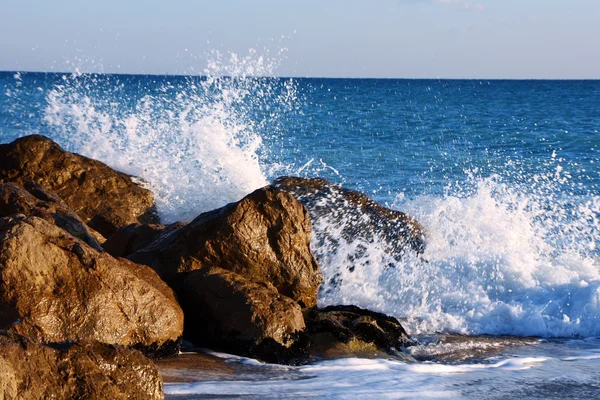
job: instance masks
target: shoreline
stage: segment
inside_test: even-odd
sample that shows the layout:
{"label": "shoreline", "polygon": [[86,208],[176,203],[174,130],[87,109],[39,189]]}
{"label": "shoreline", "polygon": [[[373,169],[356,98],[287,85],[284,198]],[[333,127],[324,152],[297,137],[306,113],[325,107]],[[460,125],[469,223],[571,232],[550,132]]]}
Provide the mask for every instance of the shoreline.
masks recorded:
{"label": "shoreline", "polygon": [[[520,397],[531,398],[561,399],[573,397],[582,399],[595,398],[600,391],[600,387],[594,379],[598,374],[593,368],[600,360],[600,338],[577,341],[562,339],[541,339],[528,341],[518,337],[496,341],[494,337],[479,337],[459,336],[452,339],[476,347],[476,343],[489,345],[486,354],[471,360],[435,361],[404,361],[396,359],[351,357],[340,359],[325,359],[302,366],[288,367],[258,363],[256,361],[221,355],[222,360],[214,360],[221,366],[219,370],[196,370],[192,382],[175,382],[165,379],[165,398],[173,400],[208,398],[231,398],[266,399],[286,397],[303,398],[348,398],[380,396],[398,398],[454,398],[495,400]],[[456,341],[454,350],[457,354],[469,350]],[[441,345],[430,349],[432,354],[444,349]],[[495,346],[493,342],[505,342],[500,346]],[[200,358],[212,358],[204,354]]]}

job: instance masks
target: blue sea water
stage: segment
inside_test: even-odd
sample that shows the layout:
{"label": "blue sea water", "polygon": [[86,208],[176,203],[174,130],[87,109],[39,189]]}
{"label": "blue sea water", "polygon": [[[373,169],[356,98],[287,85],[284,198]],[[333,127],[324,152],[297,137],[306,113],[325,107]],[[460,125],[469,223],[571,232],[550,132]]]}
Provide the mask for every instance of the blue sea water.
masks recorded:
{"label": "blue sea water", "polygon": [[[254,398],[291,396],[345,398],[359,397],[396,398],[429,397],[510,398],[599,398],[600,331],[600,81],[543,81],[250,78],[236,65],[225,78],[208,70],[205,76],[159,76],[0,72],[0,143],[34,132],[50,136],[65,148],[98,159],[115,168],[138,176],[155,194],[163,222],[183,221],[237,199],[281,175],[320,176],[366,193],[387,206],[405,211],[419,220],[427,230],[427,248],[422,258],[410,257],[389,269],[389,256],[377,242],[348,241],[334,247],[313,239],[313,250],[326,277],[318,298],[320,305],[351,303],[395,315],[423,345],[409,351],[407,361],[346,359],[318,362],[302,367],[281,367],[283,372],[237,383],[232,379],[167,385],[167,392],[174,396],[244,395]],[[536,339],[507,346],[477,340],[478,335]],[[335,235],[339,228],[330,220],[313,221],[315,234]],[[483,347],[491,351],[473,358],[446,359],[439,354],[477,352]],[[448,345],[430,337],[457,333],[466,339]],[[358,268],[348,269],[349,254]],[[249,362],[230,357],[227,362]]]}

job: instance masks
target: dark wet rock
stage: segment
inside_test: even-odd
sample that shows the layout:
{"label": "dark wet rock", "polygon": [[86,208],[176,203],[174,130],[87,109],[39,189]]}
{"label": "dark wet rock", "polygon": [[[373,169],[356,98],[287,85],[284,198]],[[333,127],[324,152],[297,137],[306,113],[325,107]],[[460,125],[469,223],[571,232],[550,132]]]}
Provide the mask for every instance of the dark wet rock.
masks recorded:
{"label": "dark wet rock", "polygon": [[76,213],[71,210],[57,195],[32,182],[27,182],[22,186],[12,183],[0,183],[0,217],[6,217],[15,214],[22,214],[28,216],[35,216],[41,218],[54,224],[68,232],[75,237],[83,241],[95,249],[100,250],[102,249],[88,227],[83,222]]}
{"label": "dark wet rock", "polygon": [[39,344],[28,338],[13,334],[0,334],[0,398],[5,399],[145,399],[163,399],[163,386],[159,372],[153,363],[139,352],[135,350],[92,342],[56,345],[51,346]]}
{"label": "dark wet rock", "polygon": [[162,343],[156,342],[150,345],[139,343],[133,345],[129,347],[140,351],[146,356],[154,360],[158,360],[172,356],[177,354],[181,351],[183,339],[183,336],[181,336],[176,340],[172,340],[170,339]]}
{"label": "dark wet rock", "polygon": [[117,228],[133,223],[158,223],[159,219],[155,211],[153,195],[150,191],[134,183],[131,176],[115,171],[101,162],[76,154],[65,151],[57,144],[48,138],[38,135],[32,135],[18,139],[11,143],[0,145],[0,182],[12,182],[23,184],[29,181],[34,182],[55,193],[88,225],[108,238]]}
{"label": "dark wet rock", "polygon": [[[283,369],[278,365],[264,364],[259,365],[240,362],[233,362],[226,358],[219,357],[201,352],[202,353],[185,353],[178,356],[156,361],[156,365],[163,378],[165,383],[180,382],[217,381],[241,381],[254,382],[258,381],[267,382],[273,380],[291,380],[306,379],[306,375],[297,369],[287,368]],[[200,395],[171,395],[167,398],[182,400],[198,399]],[[214,398],[220,398],[218,394],[214,394]],[[243,399],[244,395],[236,395]],[[220,397],[228,397],[226,394]],[[230,396],[235,398],[235,394]]]}
{"label": "dark wet rock", "polygon": [[399,350],[411,343],[407,333],[396,318],[350,305],[331,306],[320,309],[314,308],[305,313],[307,328],[311,338],[317,338],[321,347],[335,346],[340,342],[346,344],[352,344],[352,347],[359,348],[371,344],[381,351]]}
{"label": "dark wet rock", "polygon": [[108,253],[115,257],[126,257],[136,252],[145,248],[160,237],[168,234],[174,230],[186,225],[184,223],[178,222],[167,226],[156,224],[140,224],[134,223],[120,228],[105,241],[102,246]]}
{"label": "dark wet rock", "polygon": [[[369,243],[375,241],[384,245],[395,258],[400,259],[408,249],[421,254],[424,249],[424,230],[418,222],[404,213],[384,207],[376,202],[366,195],[356,191],[345,188],[321,178],[280,177],[272,185],[292,194],[306,207],[315,226],[320,221],[342,228],[339,232],[342,238],[348,242],[359,240]],[[317,237],[318,240],[331,240],[335,242],[336,238]]]}
{"label": "dark wet rock", "polygon": [[46,343],[91,339],[106,343],[145,347],[169,345],[179,339],[183,330],[183,314],[170,288],[148,267],[135,264],[125,259],[116,259],[104,252],[99,252],[56,226],[39,218],[19,215],[0,219],[0,315],[1,327]]}
{"label": "dark wet rock", "polygon": [[157,360],[155,363],[165,383],[182,382],[194,382],[210,380],[224,380],[225,377],[231,377],[231,380],[242,379],[241,375],[248,370],[252,371],[254,366],[250,366],[240,363],[229,363],[226,359],[203,353],[198,353],[186,352],[176,356]]}
{"label": "dark wet rock", "polygon": [[132,261],[150,266],[174,287],[178,287],[176,275],[211,266],[223,268],[237,273],[255,282],[272,283],[280,293],[297,301],[304,307],[310,307],[316,304],[317,292],[322,276],[310,249],[311,225],[309,217],[303,206],[290,194],[271,187],[265,187],[254,192],[238,202],[213,211],[202,214],[188,224],[163,236],[144,249],[135,253],[129,257]]}
{"label": "dark wet rock", "polygon": [[218,268],[207,267],[193,272],[184,280],[182,301],[186,317],[186,337],[198,345],[212,347],[228,352],[256,357],[272,362],[287,363],[296,363],[306,358],[306,347],[305,324],[300,306],[293,300],[278,293],[275,287],[267,283],[255,283],[234,272]]}

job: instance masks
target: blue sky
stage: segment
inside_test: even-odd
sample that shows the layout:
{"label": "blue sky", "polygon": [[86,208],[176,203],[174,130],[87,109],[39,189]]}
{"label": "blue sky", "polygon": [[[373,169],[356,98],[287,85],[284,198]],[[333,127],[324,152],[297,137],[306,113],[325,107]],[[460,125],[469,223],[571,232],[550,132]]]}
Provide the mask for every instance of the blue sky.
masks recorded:
{"label": "blue sky", "polygon": [[445,78],[600,78],[600,0],[594,0],[323,0],[189,1],[119,0],[87,1],[3,0],[0,16],[0,70],[66,71],[78,67],[85,71],[186,74],[203,70],[210,51],[234,52],[245,55],[250,47],[273,55],[284,46],[288,51],[275,73],[282,76]]}

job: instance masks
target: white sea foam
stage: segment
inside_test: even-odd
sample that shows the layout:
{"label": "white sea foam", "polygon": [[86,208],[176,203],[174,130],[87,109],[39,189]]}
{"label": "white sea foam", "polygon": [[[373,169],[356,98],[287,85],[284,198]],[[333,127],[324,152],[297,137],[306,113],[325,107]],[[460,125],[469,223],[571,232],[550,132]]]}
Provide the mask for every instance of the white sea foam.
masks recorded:
{"label": "white sea foam", "polygon": [[[600,332],[600,267],[594,252],[600,231],[600,198],[591,196],[584,199],[560,195],[560,191],[553,192],[546,185],[537,191],[526,190],[523,186],[504,184],[500,176],[473,179],[475,189],[466,194],[460,192],[443,196],[424,196],[408,200],[400,196],[396,207],[416,217],[427,229],[427,247],[422,259],[408,256],[402,263],[394,263],[376,240],[367,244],[356,241],[336,243],[336,249],[313,242],[314,249],[321,262],[326,279],[321,292],[320,305],[352,303],[405,318],[409,333],[454,332],[469,334],[496,334],[554,336],[597,336]],[[315,223],[315,230],[325,230],[332,238],[340,228],[324,219]],[[357,254],[356,246],[365,246],[353,272],[349,268],[348,254]],[[545,185],[565,184],[560,177],[554,179],[548,177]]]}
{"label": "white sea foam", "polygon": [[600,359],[600,355],[598,354],[593,355],[577,356],[572,357],[568,357],[562,358],[562,361],[571,361],[590,360],[595,360]]}
{"label": "white sea foam", "polygon": [[[65,76],[63,82],[48,93],[44,119],[52,129],[52,137],[70,150],[98,159],[117,169],[141,177],[155,194],[158,209],[164,222],[190,219],[201,213],[239,199],[253,190],[266,184],[265,169],[259,160],[263,135],[277,124],[278,111],[292,105],[296,88],[292,81],[284,82],[283,87],[276,89],[273,80],[263,77],[273,75],[277,62],[268,59],[251,50],[247,56],[225,55],[215,52],[204,73],[206,80],[195,77],[165,83],[159,91],[133,99],[118,76],[75,74]],[[249,114],[256,110],[267,110],[268,117],[261,121],[251,118]]]}
{"label": "white sea foam", "polygon": [[408,365],[407,370],[412,372],[421,373],[449,374],[452,373],[467,373],[477,370],[490,369],[494,369],[512,371],[516,371],[530,369],[536,365],[548,360],[548,358],[542,357],[522,357],[524,358],[506,359],[491,363],[465,364],[457,365],[443,364],[428,362]]}

